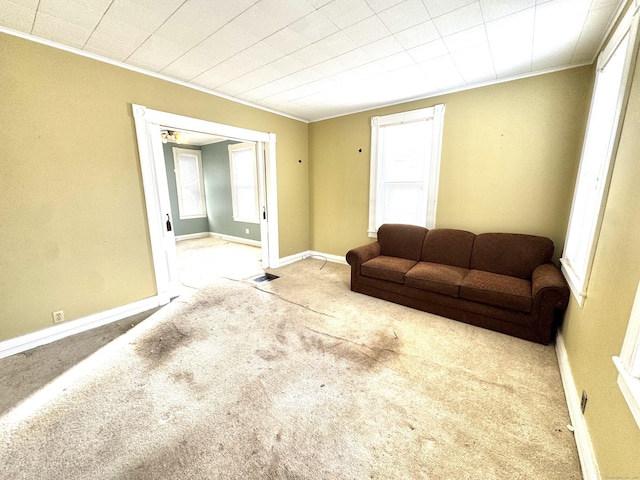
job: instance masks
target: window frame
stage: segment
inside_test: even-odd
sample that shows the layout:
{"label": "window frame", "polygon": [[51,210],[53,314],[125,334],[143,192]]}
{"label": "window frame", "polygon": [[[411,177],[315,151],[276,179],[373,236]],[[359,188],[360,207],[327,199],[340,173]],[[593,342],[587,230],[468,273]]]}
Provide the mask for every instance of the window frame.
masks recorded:
{"label": "window frame", "polygon": [[[204,180],[204,176],[202,160],[202,152],[198,149],[189,149],[177,147],[172,147],[174,159],[174,170],[176,178],[176,183],[178,202],[179,217],[181,220],[203,218],[207,218],[206,199]],[[185,213],[185,204],[183,194],[183,188],[179,156],[182,155],[194,155],[196,158],[199,192],[202,208],[201,212],[193,214]]]}
{"label": "window frame", "polygon": [[[242,142],[228,145],[231,187],[232,205],[232,210],[233,220],[237,222],[259,224],[260,220],[259,190],[258,179],[258,174],[257,155],[256,144],[252,142]],[[244,217],[239,214],[238,209],[238,203],[237,199],[238,193],[237,189],[238,187],[234,174],[234,161],[233,152],[240,150],[248,150],[249,148],[252,152],[253,158],[253,181],[255,209],[256,214],[255,217]]]}
{"label": "window frame", "polygon": [[[565,240],[564,252],[560,259],[561,269],[573,295],[581,308],[587,296],[587,291],[592,267],[605,209],[614,164],[622,127],[622,118],[626,109],[637,52],[638,4],[636,0],[636,4],[630,7],[597,59],[596,76],[580,163]],[[596,202],[590,230],[581,225],[573,225],[576,216],[586,207],[583,203],[577,204],[586,187],[587,181],[581,181],[583,171],[593,166],[587,165],[584,158],[592,153],[586,150],[591,140],[589,133],[595,124],[593,109],[598,91],[598,83],[600,72],[604,69],[627,35],[629,36],[615,110],[605,158],[599,163],[601,175],[596,192],[597,197],[591,195],[586,198]],[[580,269],[570,261],[570,257],[576,258],[573,251],[576,238],[588,236],[588,242],[585,256],[578,259],[576,263],[580,262],[585,269]]]}
{"label": "window frame", "polygon": [[377,231],[380,211],[378,207],[381,172],[383,167],[382,150],[380,146],[381,136],[380,131],[382,127],[423,121],[433,121],[431,152],[431,157],[427,182],[427,206],[425,224],[426,228],[435,228],[442,143],[443,128],[445,109],[445,104],[439,104],[431,107],[382,116],[371,117],[371,149],[368,237],[377,238]]}

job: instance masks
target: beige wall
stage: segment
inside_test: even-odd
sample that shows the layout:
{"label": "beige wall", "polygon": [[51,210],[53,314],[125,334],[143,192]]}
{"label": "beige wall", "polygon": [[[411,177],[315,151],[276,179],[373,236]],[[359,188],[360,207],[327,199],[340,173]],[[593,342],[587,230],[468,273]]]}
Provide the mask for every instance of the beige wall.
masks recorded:
{"label": "beige wall", "polygon": [[640,432],[617,385],[617,371],[610,357],[620,354],[640,274],[640,68],[636,68],[635,74],[613,172],[611,184],[586,299],[581,309],[572,298],[562,330],[576,386],[578,396],[583,390],[587,392],[588,400],[585,416],[603,478],[640,478]]}
{"label": "beige wall", "polygon": [[4,134],[0,149],[0,226],[0,341],[52,326],[52,311],[64,309],[67,320],[73,320],[155,295],[155,286],[131,103],[143,104],[151,108],[260,131],[277,133],[280,256],[285,256],[309,250],[309,197],[307,124],[242,105],[164,81],[0,33],[0,130]]}
{"label": "beige wall", "polygon": [[583,67],[365,112],[311,124],[309,130],[312,249],[342,256],[351,248],[367,242],[370,142],[370,117],[420,108],[442,103],[446,105],[436,226],[465,229],[478,233],[490,231],[518,232],[545,235],[554,241],[557,255],[562,250],[592,85],[593,71],[591,67]]}

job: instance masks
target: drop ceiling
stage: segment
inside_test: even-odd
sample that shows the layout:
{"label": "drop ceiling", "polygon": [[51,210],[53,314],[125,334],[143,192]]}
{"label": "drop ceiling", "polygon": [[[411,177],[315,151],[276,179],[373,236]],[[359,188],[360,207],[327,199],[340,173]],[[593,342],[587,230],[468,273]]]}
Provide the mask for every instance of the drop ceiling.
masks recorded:
{"label": "drop ceiling", "polygon": [[592,63],[622,0],[185,0],[0,0],[0,24],[7,32],[41,39],[168,78],[308,122],[505,80]]}

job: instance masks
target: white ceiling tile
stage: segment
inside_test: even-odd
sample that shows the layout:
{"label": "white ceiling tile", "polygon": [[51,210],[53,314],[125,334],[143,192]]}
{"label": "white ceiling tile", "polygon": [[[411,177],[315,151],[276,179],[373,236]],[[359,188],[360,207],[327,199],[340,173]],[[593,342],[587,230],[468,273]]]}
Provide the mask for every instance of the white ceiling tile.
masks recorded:
{"label": "white ceiling tile", "polygon": [[454,52],[451,55],[458,70],[467,84],[479,82],[484,82],[496,79],[496,74],[493,65],[490,51],[488,46],[484,45],[465,49]]}
{"label": "white ceiling tile", "polygon": [[6,0],[0,0],[0,25],[4,26],[8,28],[23,32],[30,33],[33,25],[36,14],[37,0],[33,6],[25,6]]}
{"label": "white ceiling tile", "polygon": [[221,85],[225,84],[227,81],[227,77],[219,74],[211,70],[205,72],[190,80],[190,83],[210,89],[215,90]]}
{"label": "white ceiling tile", "polygon": [[302,85],[303,85],[317,81],[325,77],[324,73],[316,69],[312,68],[306,68],[291,75]]}
{"label": "white ceiling tile", "polygon": [[338,31],[338,27],[324,16],[318,12],[314,12],[287,26],[288,28],[300,36],[305,38],[306,42],[304,46],[324,38]]}
{"label": "white ceiling tile", "polygon": [[219,62],[201,53],[193,51],[190,51],[185,54],[164,68],[161,72],[174,77],[184,80],[189,80],[196,77],[215,65]]}
{"label": "white ceiling tile", "polygon": [[393,37],[387,37],[385,38],[361,47],[362,50],[371,55],[374,55],[378,58],[382,58],[399,53],[404,51],[404,49],[400,43]]}
{"label": "white ceiling tile", "polygon": [[297,60],[291,56],[285,56],[269,64],[270,67],[278,71],[283,75],[288,75],[305,69],[307,65]]}
{"label": "white ceiling tile", "polygon": [[[36,10],[40,1],[41,0],[10,0],[9,4],[10,3],[26,8],[30,10]],[[3,2],[3,6],[4,4],[6,2]]]}
{"label": "white ceiling tile", "polygon": [[137,45],[117,39],[110,35],[110,32],[94,31],[89,39],[86,43],[83,49],[88,52],[93,53],[118,61],[124,61],[135,49]]}
{"label": "white ceiling tile", "polygon": [[371,9],[375,12],[378,13],[387,9],[402,2],[404,0],[366,0]]}
{"label": "white ceiling tile", "polygon": [[242,31],[249,34],[255,41],[260,40],[271,35],[286,26],[286,22],[279,21],[255,5],[242,13],[235,18],[227,25],[223,29],[233,27],[235,31]]}
{"label": "white ceiling tile", "polygon": [[338,32],[317,42],[319,48],[329,55],[338,56],[354,49],[358,46],[342,32]]}
{"label": "white ceiling tile", "polygon": [[485,22],[487,22],[513,14],[531,7],[535,6],[535,0],[511,0],[507,1],[503,0],[480,0],[480,4],[483,16]]}
{"label": "white ceiling tile", "polygon": [[327,4],[328,3],[329,3],[333,0],[306,0],[307,2],[317,9],[318,9]]}
{"label": "white ceiling tile", "polygon": [[276,60],[284,56],[284,54],[275,48],[263,41],[261,41],[245,49],[242,53],[254,59],[259,60],[266,64]]}
{"label": "white ceiling tile", "polygon": [[309,67],[316,65],[332,57],[328,54],[316,44],[312,44],[305,47],[290,54],[294,58]]}
{"label": "white ceiling tile", "polygon": [[346,35],[355,42],[357,46],[365,45],[382,39],[391,35],[391,33],[377,16],[372,16],[343,30]]}
{"label": "white ceiling tile", "polygon": [[478,0],[423,0],[424,3],[431,17],[437,17],[453,11],[470,4],[475,2]]}
{"label": "white ceiling tile", "polygon": [[256,4],[262,11],[267,12],[273,17],[282,21],[287,25],[292,22],[313,12],[316,8],[307,1],[301,0],[292,1],[290,0],[262,0]]}
{"label": "white ceiling tile", "polygon": [[445,37],[443,39],[450,53],[456,51],[463,49],[487,44],[487,36],[484,25],[479,25]]}
{"label": "white ceiling tile", "polygon": [[104,16],[92,34],[87,43],[89,45],[109,51],[108,44],[114,42],[124,45],[128,45],[129,49],[129,55],[139,45],[145,41],[149,37],[150,33],[140,29],[133,25],[121,22],[110,16]]}
{"label": "white ceiling tile", "polygon": [[296,51],[312,43],[310,40],[299,34],[287,27],[264,39],[264,42],[280,51],[284,54],[288,54]]}
{"label": "white ceiling tile", "polygon": [[235,79],[252,71],[264,66],[264,63],[260,61],[247,56],[242,53],[240,53],[216,65],[205,73],[212,72],[227,80],[224,81],[230,81]]}
{"label": "white ceiling tile", "polygon": [[144,5],[126,0],[114,0],[100,24],[99,27],[107,20],[113,23],[119,23],[135,27],[136,30],[142,31],[148,34],[153,33],[168,17],[168,13],[165,17],[155,11],[148,5]]}
{"label": "white ceiling tile", "polygon": [[235,79],[232,82],[240,92],[246,92],[271,82],[280,77],[281,73],[267,65],[253,71],[251,75],[245,75]]}
{"label": "white ceiling tile", "polygon": [[[184,0],[123,0],[128,4],[137,4],[144,8],[152,11],[165,18],[175,12],[184,3]],[[107,0],[98,0],[104,3]],[[89,2],[93,2],[93,0],[84,0]],[[111,1],[107,1],[106,3],[111,3]]]}
{"label": "white ceiling tile", "polygon": [[59,18],[43,13],[38,13],[34,24],[32,34],[59,43],[67,45],[81,50],[93,30],[82,27],[76,24],[70,23],[63,19]]}
{"label": "white ceiling tile", "polygon": [[148,69],[152,71],[160,71],[187,51],[183,47],[156,35],[153,35],[145,42],[132,54],[127,59],[127,63]]}
{"label": "white ceiling tile", "polygon": [[346,28],[367,18],[375,14],[365,0],[335,0],[330,3],[317,10],[335,25],[341,29]]}
{"label": "white ceiling tile", "polygon": [[573,54],[571,61],[572,64],[588,63],[594,61],[600,44],[603,39],[606,28],[609,22],[615,13],[618,5],[610,5],[590,11],[585,22],[578,42]]}
{"label": "white ceiling tile", "polygon": [[444,55],[448,54],[447,48],[444,42],[441,39],[416,47],[412,49],[408,50],[409,55],[418,63]]}
{"label": "white ceiling tile", "polygon": [[395,38],[401,43],[404,48],[408,49],[425,44],[440,38],[440,36],[432,21],[429,20],[402,31],[395,34]]}
{"label": "white ceiling tile", "polygon": [[537,71],[569,64],[571,60],[579,35],[586,20],[587,12],[584,7],[584,1],[574,0],[545,3],[536,7],[532,68]]}
{"label": "white ceiling tile", "polygon": [[445,90],[458,87],[465,85],[465,82],[451,56],[447,55],[429,60],[420,64],[420,68],[428,75],[432,78],[438,89]]}
{"label": "white ceiling tile", "polygon": [[62,19],[69,23],[88,29],[93,30],[96,26],[108,8],[111,2],[110,0],[99,0],[89,2],[85,1],[57,0],[41,0],[39,6],[39,12]]}
{"label": "white ceiling tile", "polygon": [[530,8],[519,12],[493,21],[486,24],[487,36],[497,75],[503,77],[527,72],[531,70],[531,65],[535,16],[535,8]]}
{"label": "white ceiling tile", "polygon": [[378,15],[392,33],[397,33],[429,20],[431,20],[427,10],[421,0],[405,0],[405,1],[390,8],[378,14]]}
{"label": "white ceiling tile", "polygon": [[389,72],[397,70],[414,64],[414,60],[407,52],[402,52],[386,57],[382,58],[377,61],[380,66],[386,71]]}
{"label": "white ceiling tile", "polygon": [[359,49],[356,49],[334,58],[335,60],[342,64],[345,71],[350,70],[356,67],[369,63],[373,61],[369,54],[364,51]]}
{"label": "white ceiling tile", "polygon": [[473,3],[433,19],[434,23],[440,34],[444,37],[481,24],[483,23],[482,13],[478,2]]}

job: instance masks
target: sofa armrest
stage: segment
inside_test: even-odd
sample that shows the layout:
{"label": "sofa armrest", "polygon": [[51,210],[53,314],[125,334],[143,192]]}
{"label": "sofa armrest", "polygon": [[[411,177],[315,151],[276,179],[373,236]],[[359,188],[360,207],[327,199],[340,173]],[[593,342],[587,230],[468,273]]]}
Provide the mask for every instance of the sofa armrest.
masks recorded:
{"label": "sofa armrest", "polygon": [[369,244],[358,247],[351,250],[346,254],[346,260],[351,266],[360,265],[368,260],[369,260],[380,255],[380,246],[379,242],[374,242]]}
{"label": "sofa armrest", "polygon": [[569,290],[565,280],[559,269],[552,263],[545,263],[537,267],[532,274],[532,297],[535,299],[543,296],[555,298],[555,308],[564,309],[568,306],[569,296]]}

